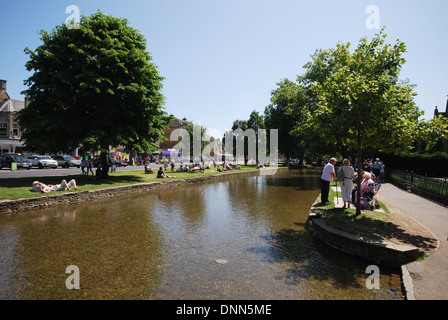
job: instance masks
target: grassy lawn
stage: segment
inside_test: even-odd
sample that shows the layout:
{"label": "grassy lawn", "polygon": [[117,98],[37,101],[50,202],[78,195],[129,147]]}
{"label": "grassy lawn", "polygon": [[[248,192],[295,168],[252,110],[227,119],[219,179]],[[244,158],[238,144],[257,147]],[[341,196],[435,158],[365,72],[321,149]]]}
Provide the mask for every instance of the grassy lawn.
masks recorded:
{"label": "grassy lawn", "polygon": [[[68,183],[72,178],[76,180],[79,191],[134,184],[141,183],[145,183],[164,180],[157,178],[157,173],[151,174],[145,174],[143,169],[132,171],[118,171],[109,173],[109,178],[97,179],[91,175],[88,176],[79,174],[62,177],[22,178],[0,179],[0,201],[5,199],[14,200],[22,198],[45,196],[56,193],[46,193],[32,192],[31,189],[33,181],[38,180],[46,184],[59,184],[64,178]],[[225,175],[230,172],[253,171],[259,170],[254,166],[242,166],[242,170],[234,170],[226,172],[218,172],[212,165],[211,169],[206,169],[204,173],[195,172],[191,173],[185,172],[181,173],[173,172],[169,170],[165,171],[167,175],[174,176],[172,179],[180,179],[212,175]],[[61,191],[60,193],[71,191]]]}
{"label": "grassy lawn", "polygon": [[[363,210],[359,216],[356,216],[356,209],[341,208],[343,205],[342,199],[339,199],[339,204],[335,205],[334,200],[337,193],[330,188],[329,198],[330,202],[324,205],[324,204],[317,203],[314,207],[320,213],[326,224],[341,230],[351,233],[351,234],[368,236],[372,238],[385,238],[381,235],[387,233],[387,228],[391,221],[393,220],[388,209],[384,204],[380,203],[381,208],[386,212],[377,211]],[[338,189],[338,194],[340,198],[340,189]],[[331,186],[335,186],[333,182]]]}

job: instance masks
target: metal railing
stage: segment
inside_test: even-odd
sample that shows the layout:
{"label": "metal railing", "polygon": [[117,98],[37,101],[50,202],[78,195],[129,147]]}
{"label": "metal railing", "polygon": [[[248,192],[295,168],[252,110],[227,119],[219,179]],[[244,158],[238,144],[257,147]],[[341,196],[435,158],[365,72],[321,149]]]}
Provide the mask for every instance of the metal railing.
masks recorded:
{"label": "metal railing", "polygon": [[393,182],[397,182],[405,186],[409,191],[414,190],[421,191],[426,194],[432,195],[437,198],[442,199],[444,203],[448,202],[448,183],[447,178],[437,178],[420,175],[409,171],[389,170],[388,174],[388,178]]}

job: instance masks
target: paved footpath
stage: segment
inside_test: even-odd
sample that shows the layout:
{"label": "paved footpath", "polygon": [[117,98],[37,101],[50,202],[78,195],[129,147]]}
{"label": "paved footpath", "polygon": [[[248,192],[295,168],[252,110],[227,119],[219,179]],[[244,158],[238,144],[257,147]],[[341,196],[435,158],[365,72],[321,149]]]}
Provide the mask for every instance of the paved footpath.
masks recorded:
{"label": "paved footpath", "polygon": [[438,247],[430,253],[428,258],[424,260],[411,263],[406,265],[412,281],[415,300],[448,300],[448,208],[426,199],[418,195],[410,193],[397,187],[390,183],[383,183],[379,192],[377,198],[387,206],[392,214],[400,215],[405,214],[427,229],[438,239]]}

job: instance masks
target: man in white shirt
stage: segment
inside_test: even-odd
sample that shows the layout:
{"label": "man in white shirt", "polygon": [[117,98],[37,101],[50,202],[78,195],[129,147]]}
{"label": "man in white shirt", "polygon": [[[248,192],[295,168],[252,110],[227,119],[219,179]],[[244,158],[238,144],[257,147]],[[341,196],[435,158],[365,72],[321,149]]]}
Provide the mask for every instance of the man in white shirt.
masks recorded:
{"label": "man in white shirt", "polygon": [[329,202],[328,195],[329,195],[330,183],[332,181],[336,181],[336,177],[334,165],[336,164],[336,160],[335,158],[331,158],[328,164],[324,167],[323,172],[321,178],[321,201],[324,203]]}

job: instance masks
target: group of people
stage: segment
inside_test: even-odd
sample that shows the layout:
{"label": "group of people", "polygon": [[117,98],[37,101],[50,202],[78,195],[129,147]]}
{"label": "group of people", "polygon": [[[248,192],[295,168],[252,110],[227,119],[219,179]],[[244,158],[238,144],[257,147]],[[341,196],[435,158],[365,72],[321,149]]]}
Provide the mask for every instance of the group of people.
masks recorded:
{"label": "group of people", "polygon": [[[354,182],[357,177],[353,167],[348,159],[344,159],[340,168],[341,174],[341,179],[340,183],[341,189],[341,196],[344,204],[342,208],[350,208],[351,203],[354,203],[359,195],[366,195],[372,197],[375,193],[375,181],[372,179],[377,177],[375,173],[373,177],[369,171],[362,171],[361,175],[362,177],[360,186],[354,187]],[[325,203],[329,202],[329,193],[330,183],[333,181],[338,181],[335,169],[335,165],[337,161],[335,158],[331,158],[323,170],[321,178],[321,202]],[[378,172],[378,178],[380,175],[378,169],[381,170],[378,166],[378,168],[372,167],[376,170],[373,172]],[[379,163],[379,158],[375,161]]]}
{"label": "group of people", "polygon": [[383,161],[382,161],[378,158],[377,157],[373,163],[371,162],[373,161],[366,159],[364,162],[362,167],[363,171],[371,173],[373,173],[375,180],[376,184],[377,183],[384,181],[385,169],[385,165]]}
{"label": "group of people", "polygon": [[181,164],[177,171],[175,172],[181,172],[179,173],[184,172],[188,172],[188,168],[185,164],[185,167]]}
{"label": "group of people", "polygon": [[74,190],[78,190],[75,179],[73,179],[68,182],[64,179],[60,184],[53,185],[49,184],[48,185],[43,183],[39,181],[34,181],[32,187],[32,192],[39,192],[46,193],[56,191],[66,191],[64,190],[72,191],[72,186]]}
{"label": "group of people", "polygon": [[[184,172],[197,172],[201,173],[205,172],[206,169],[210,169],[210,166],[194,165],[186,166],[188,165],[180,165],[180,166],[175,172],[181,173]],[[231,165],[227,163],[223,163],[222,168],[218,164],[217,168],[217,172],[221,172],[236,170],[240,170],[242,169],[240,164],[238,164],[234,167]],[[166,177],[172,178],[172,176],[169,176],[165,174],[163,169],[161,166],[157,173],[157,178],[168,178]],[[149,165],[145,165],[145,169],[144,169],[146,174],[152,174],[155,172],[154,171]],[[174,172],[174,168],[172,168],[173,173]],[[165,168],[166,172],[167,168]]]}
{"label": "group of people", "polygon": [[240,170],[242,169],[240,164],[236,164],[234,168],[232,165],[225,162],[223,164],[222,170],[221,168],[218,164],[217,170],[218,172],[222,172],[231,171],[235,169],[236,170]]}
{"label": "group of people", "polygon": [[94,174],[92,167],[93,168],[92,158],[90,155],[86,155],[84,156],[80,156],[81,162],[81,170],[83,175],[88,175],[90,170],[93,176]]}

